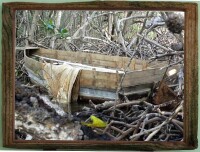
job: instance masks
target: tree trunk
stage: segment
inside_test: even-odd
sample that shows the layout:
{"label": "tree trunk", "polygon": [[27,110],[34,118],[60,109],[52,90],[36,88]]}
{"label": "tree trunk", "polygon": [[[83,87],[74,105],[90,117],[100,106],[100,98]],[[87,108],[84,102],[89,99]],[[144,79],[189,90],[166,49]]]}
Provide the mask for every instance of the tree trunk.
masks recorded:
{"label": "tree trunk", "polygon": [[111,37],[113,33],[112,34],[113,26],[113,14],[109,14],[108,17],[108,37],[110,41],[111,39]]}
{"label": "tree trunk", "polygon": [[[88,11],[84,11],[82,19],[81,27],[82,26],[87,22],[87,17]],[[82,34],[81,32],[82,36],[83,37],[84,37],[86,33],[86,27],[85,25],[82,29]]]}
{"label": "tree trunk", "polygon": [[55,28],[55,31],[54,29],[55,34],[51,39],[50,44],[50,48],[54,49],[55,48],[55,44],[56,36],[55,35],[57,34],[57,30],[56,29],[59,29],[61,21],[62,13],[62,11],[56,11],[55,18],[56,18],[55,23],[56,30]]}
{"label": "tree trunk", "polygon": [[[29,26],[29,22],[26,22],[28,23],[24,25],[23,33],[23,37],[26,38],[28,37]],[[25,20],[28,20],[28,11],[27,10],[23,12],[23,17],[24,15]],[[29,44],[27,39],[25,39],[25,46],[28,46]]]}
{"label": "tree trunk", "polygon": [[[122,33],[125,38],[126,33],[127,33],[129,28],[132,21],[130,20],[126,20],[124,24],[124,25]],[[126,18],[131,16],[132,12],[133,11],[128,11],[127,13],[126,11],[125,18]]]}
{"label": "tree trunk", "polygon": [[73,34],[72,39],[75,39],[80,38],[81,34],[81,33],[83,30],[84,29],[85,29],[92,20],[92,19],[96,13],[96,11],[92,12],[92,13],[85,23],[78,29],[77,29],[75,33]]}
{"label": "tree trunk", "polygon": [[29,38],[28,36],[29,40],[34,41],[35,33],[37,25],[37,22],[39,18],[39,14],[40,14],[38,10],[37,9],[34,13],[33,18],[31,25],[30,31],[29,34]]}

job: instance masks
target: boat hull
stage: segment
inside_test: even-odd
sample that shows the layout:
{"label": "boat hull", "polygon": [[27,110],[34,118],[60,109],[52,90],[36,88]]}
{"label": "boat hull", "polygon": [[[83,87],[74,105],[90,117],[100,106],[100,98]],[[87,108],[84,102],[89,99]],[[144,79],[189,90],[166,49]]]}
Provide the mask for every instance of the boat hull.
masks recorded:
{"label": "boat hull", "polygon": [[[73,88],[72,94],[78,90],[78,93],[74,99],[81,98],[91,99],[110,100],[114,100],[116,96],[116,91],[120,82],[125,69],[131,58],[125,57],[111,56],[81,52],[62,51],[33,48],[28,48],[30,49],[25,49],[24,58],[25,63],[24,65],[28,72],[30,77],[33,82],[43,86],[47,85],[45,80],[43,76],[43,69],[45,62],[56,64],[68,63],[73,66],[77,67],[81,67],[82,70],[80,72],[79,80],[77,80],[78,84],[78,88]],[[147,64],[147,61],[133,59],[127,72],[122,83],[122,87],[124,91],[123,94],[132,94],[140,92],[142,89],[145,93],[149,91],[153,83],[161,80],[167,68],[160,69],[167,64],[163,62],[155,64]],[[138,90],[138,86],[141,86]],[[154,66],[155,68],[150,68]],[[167,69],[170,70],[171,68]]]}

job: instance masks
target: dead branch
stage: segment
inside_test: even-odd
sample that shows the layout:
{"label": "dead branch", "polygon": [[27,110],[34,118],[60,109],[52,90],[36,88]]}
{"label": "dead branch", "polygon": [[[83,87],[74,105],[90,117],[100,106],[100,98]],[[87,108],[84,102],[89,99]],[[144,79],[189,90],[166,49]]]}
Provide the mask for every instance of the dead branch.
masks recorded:
{"label": "dead branch", "polygon": [[47,49],[49,48],[41,44],[35,42],[29,39],[26,39],[30,42],[29,43],[37,45],[39,47],[45,48]]}
{"label": "dead branch", "polygon": [[183,100],[171,116],[166,119],[163,123],[158,126],[155,127],[148,130],[145,130],[145,131],[131,136],[130,139],[132,139],[138,136],[140,136],[146,134],[151,133],[147,138],[145,141],[149,141],[162,127],[168,123],[176,116],[178,112],[182,110],[183,106]]}
{"label": "dead branch", "polygon": [[157,42],[144,37],[142,35],[138,34],[136,35],[139,36],[139,37],[144,39],[146,41],[151,44],[153,44],[168,52],[174,51],[170,48],[167,48],[157,43]]}
{"label": "dead branch", "polygon": [[150,60],[154,60],[157,59],[168,56],[171,56],[184,54],[184,51],[179,51],[177,52],[169,53],[158,55],[154,57],[150,58]]}

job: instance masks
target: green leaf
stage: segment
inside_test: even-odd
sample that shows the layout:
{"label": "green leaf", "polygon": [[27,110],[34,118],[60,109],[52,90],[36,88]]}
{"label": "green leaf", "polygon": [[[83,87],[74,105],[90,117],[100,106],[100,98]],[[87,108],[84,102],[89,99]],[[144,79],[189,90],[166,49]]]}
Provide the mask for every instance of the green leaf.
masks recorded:
{"label": "green leaf", "polygon": [[49,19],[49,24],[53,25],[53,20],[51,19]]}
{"label": "green leaf", "polygon": [[54,29],[54,25],[48,24],[47,27],[47,29],[49,29],[53,30]]}
{"label": "green leaf", "polygon": [[67,33],[68,31],[68,30],[64,28],[65,29],[61,29],[61,33]]}

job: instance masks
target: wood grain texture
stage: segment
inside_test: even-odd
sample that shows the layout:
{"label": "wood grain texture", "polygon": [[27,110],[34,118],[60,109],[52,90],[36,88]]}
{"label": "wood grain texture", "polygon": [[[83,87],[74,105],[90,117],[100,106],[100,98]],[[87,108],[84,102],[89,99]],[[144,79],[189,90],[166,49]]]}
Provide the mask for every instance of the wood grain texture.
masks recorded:
{"label": "wood grain texture", "polygon": [[[125,69],[130,59],[131,58],[125,57],[114,56],[98,54],[82,52],[64,51],[52,50],[44,49],[40,49],[38,50],[30,50],[30,54],[35,55],[52,58],[56,59],[61,60],[80,63],[93,66],[97,66],[111,68]],[[133,59],[131,63],[129,68],[132,70],[139,69],[145,69],[147,66],[147,61],[143,61],[138,59]]]}
{"label": "wood grain texture", "polygon": [[[46,4],[38,3],[3,3],[3,18],[2,51],[3,66],[2,66],[3,106],[3,144],[5,147],[22,148],[29,148],[52,149],[64,148],[68,150],[72,149],[81,150],[85,149],[96,150],[100,149],[103,150],[157,150],[182,149],[193,149],[197,148],[197,129],[198,125],[197,121],[198,105],[198,67],[197,60],[198,62],[197,39],[197,4],[193,3],[162,2],[102,2],[74,3]],[[184,129],[184,142],[129,142],[121,141],[117,142],[91,141],[30,141],[20,141],[14,140],[14,101],[15,79],[14,70],[15,56],[14,51],[15,41],[15,10],[20,10],[34,9],[46,10],[109,10],[113,9],[118,10],[170,10],[185,11],[186,15],[185,28],[185,70],[184,68],[185,76],[185,99],[184,110],[185,114]]]}
{"label": "wood grain texture", "polygon": [[185,137],[184,137],[186,144],[196,147],[198,142],[197,139],[197,134],[198,122],[197,124],[198,116],[198,52],[197,41],[198,43],[197,30],[197,7],[196,5],[192,5],[191,4],[190,9],[186,10],[185,15],[185,44],[185,70],[184,68],[185,76],[184,82],[185,86],[185,100],[184,105],[185,111],[185,116],[187,116],[184,120],[184,132]]}
{"label": "wood grain texture", "polygon": [[15,35],[14,28],[14,18],[15,14],[13,10],[8,7],[3,7],[3,17],[2,42],[2,64],[2,78],[3,94],[2,92],[3,98],[3,134],[4,132],[3,141],[3,145],[7,146],[11,144],[12,146],[14,133],[13,134],[14,126],[14,120],[13,122],[14,116],[14,95],[15,97],[14,90],[15,83],[14,66],[14,58],[15,60],[14,50],[13,46],[15,45],[14,40]]}
{"label": "wood grain texture", "polygon": [[[50,60],[50,58],[52,62],[55,59],[59,61],[64,61],[72,63],[80,68],[80,63],[86,66],[91,66],[92,70],[82,69],[80,75],[80,87],[85,88],[100,89],[98,90],[116,91],[119,84],[121,80],[122,74],[118,73],[114,69],[120,70],[125,69],[130,59],[129,57],[109,56],[103,55],[90,53],[55,50],[41,49],[25,49],[24,47],[25,55],[24,64],[28,71],[33,71],[36,77],[40,78],[43,80],[45,80],[43,76],[44,68],[44,63],[39,61],[42,59]],[[155,69],[148,69],[147,62],[146,60],[133,59],[129,67],[129,71],[126,75],[122,84],[123,88],[131,87],[147,83],[152,83],[160,81],[163,77],[166,70],[165,68],[160,70],[162,64],[157,64],[157,62],[153,62],[156,64]],[[109,69],[101,70],[97,68],[110,68],[114,71],[109,73]],[[31,57],[37,57],[37,60],[36,60]],[[168,64],[166,63],[165,67]],[[173,68],[169,68],[169,70],[171,69]]]}

